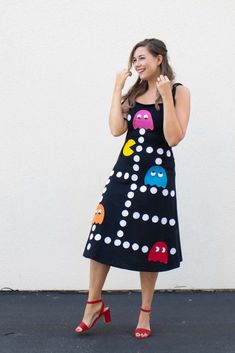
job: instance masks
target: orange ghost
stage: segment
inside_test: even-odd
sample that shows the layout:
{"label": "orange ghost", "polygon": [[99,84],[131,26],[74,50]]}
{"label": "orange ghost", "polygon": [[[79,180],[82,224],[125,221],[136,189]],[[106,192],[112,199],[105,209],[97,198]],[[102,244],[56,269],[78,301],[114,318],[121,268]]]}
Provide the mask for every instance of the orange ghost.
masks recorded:
{"label": "orange ghost", "polygon": [[104,218],[105,212],[104,206],[102,204],[98,204],[98,206],[96,208],[95,214],[93,218],[92,223],[101,224],[102,224]]}

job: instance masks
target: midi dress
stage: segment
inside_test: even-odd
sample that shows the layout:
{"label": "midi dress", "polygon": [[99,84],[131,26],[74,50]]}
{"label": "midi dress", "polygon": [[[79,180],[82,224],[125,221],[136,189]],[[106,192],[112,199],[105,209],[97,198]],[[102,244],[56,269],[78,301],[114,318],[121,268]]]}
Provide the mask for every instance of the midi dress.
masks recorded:
{"label": "midi dress", "polygon": [[[91,218],[91,226],[83,253],[84,257],[89,258],[104,264],[120,268],[136,271],[156,272],[167,271],[179,267],[182,259],[178,218],[175,178],[175,160],[172,148],[168,144],[164,136],[163,129],[164,108],[163,103],[159,104],[160,110],[156,110],[155,104],[145,104],[135,101],[135,105],[129,109],[126,119],[128,124],[125,140],[116,161],[106,182],[101,196],[97,203],[94,213]],[[183,85],[179,83],[175,83],[172,88],[173,101],[175,105],[175,92],[177,85]]]}

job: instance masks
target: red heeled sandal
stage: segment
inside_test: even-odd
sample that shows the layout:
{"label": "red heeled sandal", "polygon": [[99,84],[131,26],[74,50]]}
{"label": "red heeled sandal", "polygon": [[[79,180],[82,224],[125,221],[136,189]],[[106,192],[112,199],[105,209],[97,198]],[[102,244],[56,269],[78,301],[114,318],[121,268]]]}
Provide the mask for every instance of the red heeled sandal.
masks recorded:
{"label": "red heeled sandal", "polygon": [[[151,334],[152,333],[151,329],[140,328],[136,328],[134,334],[136,338],[141,339],[148,338]],[[140,310],[144,312],[149,312],[150,314],[151,310],[152,309],[146,309],[140,308]]]}
{"label": "red heeled sandal", "polygon": [[[88,304],[93,304],[97,303],[102,302],[102,305],[99,313],[97,318],[94,319],[92,323],[88,326],[83,322],[82,322],[75,328],[76,333],[81,333],[88,330],[92,328],[101,316],[104,316],[104,321],[105,323],[109,323],[111,322],[111,318],[110,309],[109,307],[104,308],[104,303],[102,299],[94,301],[87,301]],[[81,329],[81,330],[79,329],[80,327]]]}

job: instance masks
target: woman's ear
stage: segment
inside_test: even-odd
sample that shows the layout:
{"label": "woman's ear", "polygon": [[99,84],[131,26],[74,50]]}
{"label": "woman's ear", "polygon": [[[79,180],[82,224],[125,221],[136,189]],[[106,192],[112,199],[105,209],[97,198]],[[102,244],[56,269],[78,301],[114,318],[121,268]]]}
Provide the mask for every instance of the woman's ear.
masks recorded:
{"label": "woman's ear", "polygon": [[157,57],[157,64],[160,65],[161,64],[163,60],[163,56],[160,54],[158,54]]}

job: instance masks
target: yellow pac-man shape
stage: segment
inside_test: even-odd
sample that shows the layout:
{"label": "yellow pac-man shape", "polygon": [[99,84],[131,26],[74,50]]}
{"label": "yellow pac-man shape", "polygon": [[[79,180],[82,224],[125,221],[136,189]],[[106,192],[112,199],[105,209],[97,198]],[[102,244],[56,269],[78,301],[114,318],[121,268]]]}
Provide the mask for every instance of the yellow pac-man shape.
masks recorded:
{"label": "yellow pac-man shape", "polygon": [[129,139],[125,144],[123,148],[123,152],[124,156],[129,156],[134,153],[133,149],[130,147],[132,146],[136,144],[136,143],[133,139]]}

